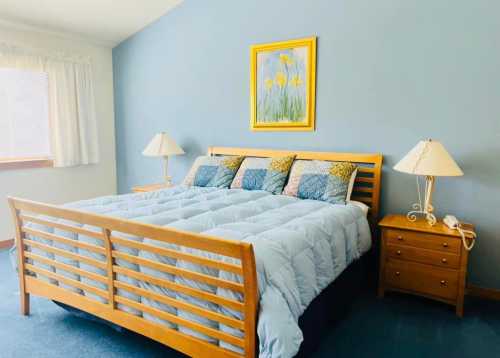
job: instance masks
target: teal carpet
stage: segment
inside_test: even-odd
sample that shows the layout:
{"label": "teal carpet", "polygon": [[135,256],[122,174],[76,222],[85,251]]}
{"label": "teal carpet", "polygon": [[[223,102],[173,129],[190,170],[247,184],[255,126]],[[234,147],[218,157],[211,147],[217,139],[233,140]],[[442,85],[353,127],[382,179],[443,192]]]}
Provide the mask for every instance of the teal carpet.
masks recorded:
{"label": "teal carpet", "polygon": [[[500,357],[500,303],[473,299],[468,299],[465,308],[465,318],[460,319],[456,317],[452,308],[442,304],[406,295],[390,294],[384,299],[380,300],[375,297],[375,293],[369,290],[353,303],[352,311],[343,320],[332,326],[314,357],[447,357]],[[65,357],[168,357],[181,357],[182,355],[159,344],[130,332],[120,333],[105,325],[75,317],[48,300],[32,297],[31,317],[19,316],[17,277],[11,267],[7,252],[0,253],[0,358],[48,357],[52,358]]]}

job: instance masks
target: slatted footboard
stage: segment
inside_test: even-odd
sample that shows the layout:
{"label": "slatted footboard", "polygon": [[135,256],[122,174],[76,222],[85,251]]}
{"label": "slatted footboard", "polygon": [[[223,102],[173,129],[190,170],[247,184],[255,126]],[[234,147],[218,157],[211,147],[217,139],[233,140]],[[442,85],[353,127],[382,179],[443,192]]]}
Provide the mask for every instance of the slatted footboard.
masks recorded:
{"label": "slatted footboard", "polygon": [[[29,315],[29,295],[41,296],[67,304],[160,342],[193,357],[254,357],[256,348],[256,319],[258,303],[258,289],[254,253],[250,244],[216,238],[183,231],[99,215],[13,198],[9,199],[16,226],[16,234],[22,314]],[[177,310],[188,313],[188,317],[199,317],[217,324],[205,325],[199,320],[176,314]],[[200,267],[214,269],[227,275],[209,275]],[[216,342],[226,342],[237,349],[225,349]],[[164,260],[150,259],[159,254]],[[175,265],[179,260],[190,265]],[[152,255],[137,255],[138,251]],[[221,308],[216,310],[207,308],[208,306]],[[175,294],[162,294],[166,291]]]}

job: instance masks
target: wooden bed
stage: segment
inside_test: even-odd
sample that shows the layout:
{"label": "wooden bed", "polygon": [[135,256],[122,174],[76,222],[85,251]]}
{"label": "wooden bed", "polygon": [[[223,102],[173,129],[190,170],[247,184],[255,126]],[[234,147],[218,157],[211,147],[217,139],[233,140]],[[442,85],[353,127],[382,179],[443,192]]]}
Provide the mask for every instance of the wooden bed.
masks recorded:
{"label": "wooden bed", "polygon": [[[252,245],[244,242],[234,241],[116,218],[94,214],[16,198],[8,198],[15,222],[19,272],[21,314],[28,315],[30,310],[29,299],[30,295],[40,296],[66,304],[143,335],[193,357],[255,357],[257,350],[256,328],[259,298],[255,261]],[[208,155],[242,155],[254,157],[269,157],[296,154],[297,159],[338,161],[348,161],[358,163],[359,167],[352,199],[364,202],[370,207],[369,217],[371,222],[378,217],[382,158],[381,154],[367,154],[273,150],[219,147],[209,147]],[[242,277],[241,283],[230,281],[127,254],[114,249],[115,244],[154,253],[237,274]],[[116,280],[116,273],[166,288],[184,294],[218,304],[243,313],[243,319],[239,320],[174,298],[159,294]],[[119,259],[215,286],[241,293],[243,297],[242,302],[206,292],[202,290],[145,274],[115,264],[114,259]],[[226,332],[203,325],[129,299],[117,293],[118,288],[195,314],[240,330],[243,337],[237,337]],[[244,353],[240,354],[220,347],[206,341],[134,315],[116,308],[118,304],[123,305],[190,329],[241,348]],[[172,249],[161,248],[115,236],[117,232],[197,249],[238,259],[242,263],[238,265],[189,254]],[[103,246],[90,244],[27,227],[23,224],[32,222],[101,240]],[[103,270],[108,274],[102,275],[88,271],[30,252],[29,248],[74,260]],[[104,283],[107,287],[107,291],[67,277],[33,264],[33,261]],[[102,255],[103,261],[79,254],[72,250],[66,250],[29,239],[26,234]],[[48,220],[41,215],[88,225],[99,228],[98,232]],[[105,303],[64,288],[68,286],[80,289],[103,298]],[[41,280],[41,276],[51,280]]]}

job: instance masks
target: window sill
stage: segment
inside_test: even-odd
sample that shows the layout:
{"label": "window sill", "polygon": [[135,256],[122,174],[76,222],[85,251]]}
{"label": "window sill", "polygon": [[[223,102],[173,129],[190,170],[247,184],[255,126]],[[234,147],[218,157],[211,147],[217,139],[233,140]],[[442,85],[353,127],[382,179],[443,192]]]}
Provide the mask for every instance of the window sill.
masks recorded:
{"label": "window sill", "polygon": [[30,159],[20,159],[4,160],[0,160],[0,170],[14,170],[21,169],[40,168],[53,167],[53,160],[46,158],[32,158]]}

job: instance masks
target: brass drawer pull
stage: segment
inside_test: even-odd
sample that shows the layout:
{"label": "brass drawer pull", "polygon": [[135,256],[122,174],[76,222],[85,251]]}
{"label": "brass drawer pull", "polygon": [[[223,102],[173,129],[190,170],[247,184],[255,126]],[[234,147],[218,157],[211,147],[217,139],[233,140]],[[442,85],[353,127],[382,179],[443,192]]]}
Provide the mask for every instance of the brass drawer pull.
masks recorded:
{"label": "brass drawer pull", "polygon": [[441,245],[445,248],[447,248],[449,246],[447,242],[445,242]]}
{"label": "brass drawer pull", "polygon": [[400,235],[398,235],[397,238],[398,241],[402,241],[405,239]]}
{"label": "brass drawer pull", "polygon": [[447,284],[448,283],[444,280],[441,280],[440,282],[441,286],[446,286]]}
{"label": "brass drawer pull", "polygon": [[398,271],[395,272],[396,276],[400,276],[400,272]]}
{"label": "brass drawer pull", "polygon": [[442,258],[441,262],[444,264],[448,263],[447,262],[447,259],[446,258]]}
{"label": "brass drawer pull", "polygon": [[397,250],[396,253],[397,255],[401,255],[401,251],[399,250]]}

